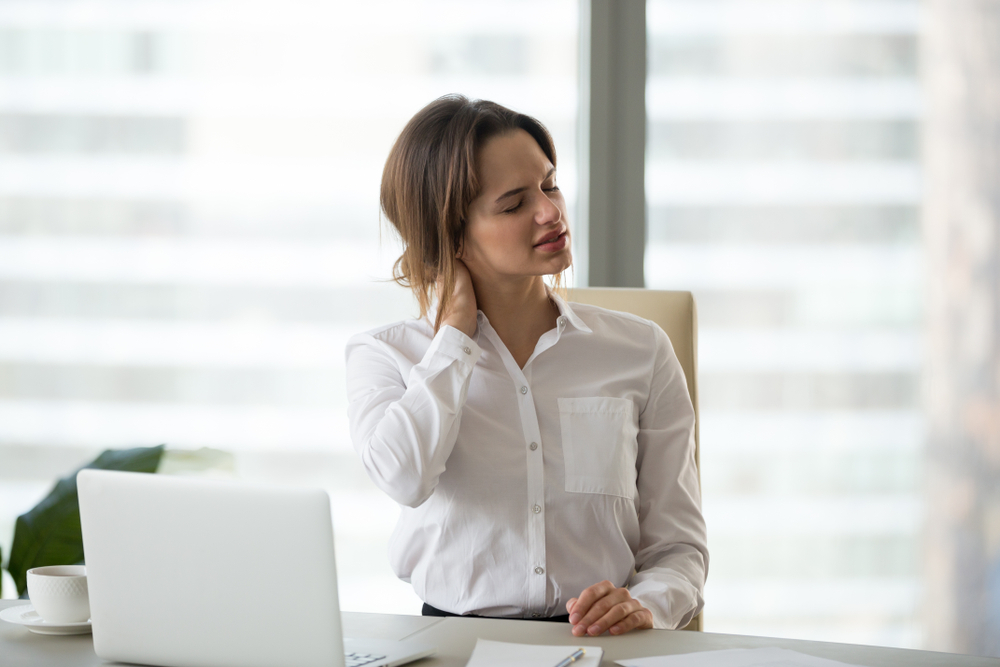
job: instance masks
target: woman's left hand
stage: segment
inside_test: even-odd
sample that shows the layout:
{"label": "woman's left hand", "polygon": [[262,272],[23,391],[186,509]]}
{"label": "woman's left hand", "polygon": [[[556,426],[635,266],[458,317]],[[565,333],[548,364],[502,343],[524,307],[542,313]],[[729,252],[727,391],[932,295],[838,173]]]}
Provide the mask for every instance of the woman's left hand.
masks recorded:
{"label": "woman's left hand", "polygon": [[619,635],[635,629],[653,628],[653,614],[633,598],[627,588],[618,588],[607,580],[586,588],[579,596],[568,601],[566,606],[573,627],[572,632],[574,636],[598,636],[609,630],[612,635]]}

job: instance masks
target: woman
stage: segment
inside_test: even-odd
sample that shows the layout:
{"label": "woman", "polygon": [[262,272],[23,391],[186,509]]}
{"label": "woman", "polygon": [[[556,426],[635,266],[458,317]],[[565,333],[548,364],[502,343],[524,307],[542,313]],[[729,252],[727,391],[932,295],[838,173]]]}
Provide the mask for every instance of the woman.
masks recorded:
{"label": "woman", "polygon": [[694,414],[683,373],[664,331],[647,320],[590,306],[569,305],[544,283],[543,276],[559,276],[572,262],[565,200],[556,183],[556,152],[549,134],[538,121],[490,102],[446,95],[424,108],[408,123],[389,154],[383,176],[380,204],[406,246],[395,268],[396,280],[413,289],[422,309],[420,319],[395,323],[352,338],[346,352],[352,440],[371,479],[403,507],[389,547],[393,570],[425,600],[424,615],[466,614],[570,621],[574,635],[620,634],[637,628],[685,626],[700,610],[708,559],[694,456]]}

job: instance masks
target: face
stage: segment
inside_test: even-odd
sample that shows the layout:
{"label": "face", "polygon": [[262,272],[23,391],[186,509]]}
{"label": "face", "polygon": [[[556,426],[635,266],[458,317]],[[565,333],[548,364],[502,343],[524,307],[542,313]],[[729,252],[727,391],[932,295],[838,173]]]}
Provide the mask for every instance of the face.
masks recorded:
{"label": "face", "polygon": [[572,260],[565,200],[557,185],[555,169],[535,140],[525,130],[517,130],[510,133],[493,137],[484,143],[477,157],[477,173],[481,188],[480,195],[470,203],[460,257],[474,277],[489,284],[558,273],[569,267]]}

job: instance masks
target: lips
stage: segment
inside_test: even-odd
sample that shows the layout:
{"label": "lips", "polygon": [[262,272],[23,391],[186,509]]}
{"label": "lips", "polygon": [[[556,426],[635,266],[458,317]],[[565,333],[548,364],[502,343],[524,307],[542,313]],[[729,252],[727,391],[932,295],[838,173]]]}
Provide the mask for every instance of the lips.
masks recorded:
{"label": "lips", "polygon": [[536,247],[549,243],[557,239],[565,233],[565,229],[560,231],[554,231],[542,237],[540,241],[535,244],[535,248]]}

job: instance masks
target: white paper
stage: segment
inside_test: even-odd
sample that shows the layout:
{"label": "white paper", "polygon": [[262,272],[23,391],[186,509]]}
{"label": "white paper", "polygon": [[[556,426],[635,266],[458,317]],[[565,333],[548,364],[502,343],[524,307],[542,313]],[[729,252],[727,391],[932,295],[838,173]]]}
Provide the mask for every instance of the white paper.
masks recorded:
{"label": "white paper", "polygon": [[585,644],[577,644],[561,646],[520,644],[479,639],[466,667],[554,667],[581,647],[586,650],[585,656],[572,664],[573,667],[599,667],[604,650],[597,646],[589,646]]}
{"label": "white paper", "polygon": [[812,656],[781,648],[770,647],[755,649],[735,649],[618,660],[616,664],[626,667],[858,667],[847,663]]}

